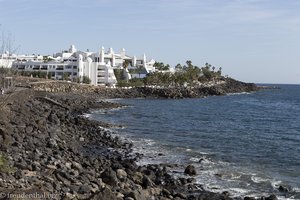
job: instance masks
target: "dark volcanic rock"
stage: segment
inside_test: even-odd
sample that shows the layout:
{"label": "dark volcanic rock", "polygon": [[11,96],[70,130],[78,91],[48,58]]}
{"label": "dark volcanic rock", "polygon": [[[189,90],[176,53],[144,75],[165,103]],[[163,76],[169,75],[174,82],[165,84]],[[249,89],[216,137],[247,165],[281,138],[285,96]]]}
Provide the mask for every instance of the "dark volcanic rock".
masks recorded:
{"label": "dark volcanic rock", "polygon": [[[194,178],[176,178],[169,173],[170,169],[179,166],[167,164],[156,164],[144,166],[138,166],[135,161],[142,157],[142,154],[132,154],[132,143],[124,142],[117,137],[113,137],[110,130],[106,130],[112,125],[101,122],[94,121],[84,118],[83,114],[89,112],[89,109],[106,109],[119,107],[121,105],[108,102],[100,101],[95,97],[159,97],[168,98],[201,97],[209,95],[222,95],[229,92],[256,89],[246,84],[228,80],[229,85],[205,86],[201,88],[147,88],[117,89],[98,88],[90,94],[76,86],[82,95],[75,93],[70,93],[70,87],[67,93],[55,93],[35,92],[29,89],[19,91],[7,97],[10,104],[6,104],[0,112],[0,147],[8,172],[0,172],[0,193],[7,188],[14,190],[28,190],[34,187],[40,188],[45,192],[62,195],[57,199],[105,199],[109,200],[122,199],[134,199],[138,200],[149,199],[232,199],[226,194],[220,194],[208,192],[194,183]],[[184,173],[193,176],[197,174],[194,166],[190,165],[186,169]],[[52,91],[64,91],[69,87],[56,88],[50,83],[45,89]],[[271,196],[266,198],[275,199]]]}
{"label": "dark volcanic rock", "polygon": [[289,192],[289,189],[287,187],[280,185],[278,189],[280,192]]}
{"label": "dark volcanic rock", "polygon": [[245,197],[244,200],[256,200],[256,198],[252,197]]}
{"label": "dark volcanic rock", "polygon": [[101,177],[104,183],[108,184],[109,185],[114,186],[116,185],[118,181],[117,176],[115,171],[110,168],[107,168],[101,175]]}
{"label": "dark volcanic rock", "polygon": [[265,198],[265,200],[277,200],[278,198],[273,194],[271,195],[270,196]]}
{"label": "dark volcanic rock", "polygon": [[90,199],[93,200],[117,200],[117,197],[116,196],[109,188],[105,187],[104,189],[99,192],[98,192],[93,195],[92,195]]}
{"label": "dark volcanic rock", "polygon": [[144,175],[142,180],[142,184],[143,188],[147,189],[148,188],[154,185],[154,184],[150,178],[148,176]]}
{"label": "dark volcanic rock", "polygon": [[136,200],[146,200],[144,195],[141,191],[137,190],[135,190],[131,192],[126,196],[129,197],[130,197]]}
{"label": "dark volcanic rock", "polygon": [[[32,85],[33,88],[38,91],[54,91],[59,92],[66,93],[89,94],[96,95],[102,98],[136,98],[138,97],[145,98],[143,97],[152,98],[200,98],[205,96],[216,95],[224,95],[230,93],[236,93],[257,91],[259,88],[255,84],[251,83],[246,83],[235,80],[231,78],[221,78],[221,80],[202,83],[194,87],[136,87],[128,89],[122,88],[103,88],[90,86],[86,85],[82,85],[71,83],[56,82],[48,83],[41,83]],[[63,107],[67,107],[73,103],[79,103],[71,100],[67,100],[62,104],[55,104]],[[93,102],[89,102],[91,107]],[[53,121],[57,121],[54,118]]]}
{"label": "dark volcanic rock", "polygon": [[78,192],[81,194],[83,194],[91,192],[91,187],[89,185],[85,184],[83,186],[82,184],[79,188]]}
{"label": "dark volcanic rock", "polygon": [[189,165],[185,168],[184,173],[188,175],[193,176],[197,175],[197,173],[195,167],[193,165]]}

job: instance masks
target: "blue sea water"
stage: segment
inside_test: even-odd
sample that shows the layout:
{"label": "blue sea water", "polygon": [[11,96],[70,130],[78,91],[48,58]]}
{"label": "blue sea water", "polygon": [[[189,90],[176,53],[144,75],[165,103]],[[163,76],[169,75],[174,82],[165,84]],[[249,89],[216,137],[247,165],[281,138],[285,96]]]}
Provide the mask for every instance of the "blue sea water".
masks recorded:
{"label": "blue sea water", "polygon": [[[134,142],[136,150],[145,155],[140,164],[165,162],[176,163],[183,167],[189,164],[194,164],[199,172],[197,182],[204,185],[208,189],[214,191],[228,191],[233,195],[266,195],[274,193],[282,199],[300,199],[300,85],[278,85],[282,89],[267,90],[251,93],[236,94],[224,96],[215,96],[199,99],[160,100],[154,99],[121,99],[113,101],[128,105],[128,107],[116,110],[95,111],[91,114],[92,118],[124,126],[124,128],[115,130],[121,137],[129,139]],[[283,193],[278,191],[279,184],[288,187],[291,192]]]}

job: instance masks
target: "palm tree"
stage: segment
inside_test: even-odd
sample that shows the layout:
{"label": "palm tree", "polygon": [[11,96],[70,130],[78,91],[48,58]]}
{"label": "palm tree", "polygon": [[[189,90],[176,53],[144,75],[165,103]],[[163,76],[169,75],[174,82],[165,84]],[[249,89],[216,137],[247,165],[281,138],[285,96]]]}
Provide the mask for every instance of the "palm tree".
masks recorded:
{"label": "palm tree", "polygon": [[182,68],[181,64],[177,64],[175,67],[175,69],[180,70],[182,70]]}
{"label": "palm tree", "polygon": [[188,67],[193,67],[192,62],[191,60],[187,60],[186,63]]}
{"label": "palm tree", "polygon": [[138,66],[137,69],[139,75],[139,79],[141,74],[141,73],[143,69],[143,66]]}
{"label": "palm tree", "polygon": [[220,77],[222,74],[222,68],[221,66],[217,72]]}
{"label": "palm tree", "polygon": [[127,68],[129,65],[130,64],[128,60],[124,60],[123,64],[123,68],[126,69],[127,69]]}
{"label": "palm tree", "polygon": [[205,68],[208,70],[210,70],[211,66],[211,64],[207,63],[205,63]]}
{"label": "palm tree", "polygon": [[126,79],[127,83],[128,82],[126,74],[127,72],[126,68],[127,69],[130,63],[128,60],[124,60],[123,65],[122,75],[122,79]]}

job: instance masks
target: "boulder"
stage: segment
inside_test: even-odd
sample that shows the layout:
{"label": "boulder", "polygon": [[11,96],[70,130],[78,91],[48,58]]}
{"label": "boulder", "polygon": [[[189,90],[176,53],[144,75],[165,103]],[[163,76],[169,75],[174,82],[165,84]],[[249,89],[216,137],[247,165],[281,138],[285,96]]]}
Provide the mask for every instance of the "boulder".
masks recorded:
{"label": "boulder", "polygon": [[117,177],[122,181],[123,181],[127,178],[127,174],[126,171],[125,171],[122,169],[118,169],[116,175],[117,173]]}
{"label": "boulder", "polygon": [[88,185],[86,184],[82,185],[81,185],[78,191],[81,195],[82,194],[90,193],[92,188]]}
{"label": "boulder", "polygon": [[79,172],[82,171],[83,168],[82,168],[81,164],[80,164],[76,162],[72,162],[72,168],[77,169]]}
{"label": "boulder", "polygon": [[66,162],[65,165],[66,168],[70,170],[72,165],[72,163],[70,162]]}
{"label": "boulder", "polygon": [[31,126],[27,126],[25,130],[27,134],[29,134],[33,132],[33,127]]}
{"label": "boulder", "polygon": [[118,182],[117,176],[115,170],[114,172],[111,168],[107,168],[101,175],[102,181],[107,184],[113,186],[115,186]]}
{"label": "boulder", "polygon": [[142,191],[136,190],[133,191],[126,195],[128,196],[125,197],[130,197],[134,199],[135,200],[145,200],[146,199]]}
{"label": "boulder", "polygon": [[252,197],[244,197],[244,200],[256,200],[256,198]]}
{"label": "boulder", "polygon": [[14,175],[16,179],[20,179],[23,178],[24,174],[22,170],[18,169],[15,173]]}
{"label": "boulder", "polygon": [[187,197],[185,194],[181,193],[177,193],[173,196],[176,198],[176,197],[182,199],[186,199]]}
{"label": "boulder", "polygon": [[289,192],[289,189],[287,187],[280,185],[278,189],[280,192],[285,192],[283,193]]}
{"label": "boulder", "polygon": [[90,198],[88,199],[95,200],[117,200],[117,197],[116,196],[109,188],[105,187],[105,188],[97,193],[96,193]]}
{"label": "boulder", "polygon": [[132,176],[132,180],[136,183],[138,184],[142,184],[143,174],[140,172],[135,172]]}
{"label": "boulder", "polygon": [[58,146],[56,140],[53,138],[51,138],[48,140],[47,147],[52,148],[56,148]]}
{"label": "boulder", "polygon": [[153,186],[154,184],[148,176],[144,175],[142,181],[142,187],[146,189]]}
{"label": "boulder", "polygon": [[193,165],[189,165],[185,168],[184,173],[190,176],[194,176],[198,174],[197,173],[195,167]]}
{"label": "boulder", "polygon": [[270,196],[265,198],[265,200],[278,200],[278,198],[273,194],[271,195]]}

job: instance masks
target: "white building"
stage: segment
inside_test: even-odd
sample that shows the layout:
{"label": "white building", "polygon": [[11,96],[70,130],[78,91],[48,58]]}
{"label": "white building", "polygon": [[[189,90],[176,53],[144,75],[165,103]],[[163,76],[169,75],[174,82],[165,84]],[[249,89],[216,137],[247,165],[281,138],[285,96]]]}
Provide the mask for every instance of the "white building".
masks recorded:
{"label": "white building", "polygon": [[43,56],[37,55],[21,55],[11,54],[8,52],[4,52],[6,53],[0,54],[0,67],[9,68],[11,68],[13,63],[14,62],[18,60],[20,61],[33,60],[38,60],[43,61]]}
{"label": "white building", "polygon": [[[74,45],[71,45],[70,50],[55,54],[52,56],[18,56],[10,57],[10,66],[20,71],[31,72],[38,71],[47,73],[47,76],[53,79],[66,79],[74,80],[78,79],[82,80],[84,76],[89,77],[92,85],[115,85],[117,81],[114,73],[114,69],[123,69],[123,64],[126,60],[129,68],[124,70],[126,78],[130,79],[131,75],[129,74],[128,69],[142,69],[145,73],[149,73],[155,71],[154,65],[155,61],[153,59],[147,62],[145,54],[141,59],[136,58],[136,56],[127,56],[124,48],[119,54],[114,52],[111,47],[106,53],[103,46],[99,51],[100,52],[77,51]],[[0,66],[1,68],[1,61]]]}

